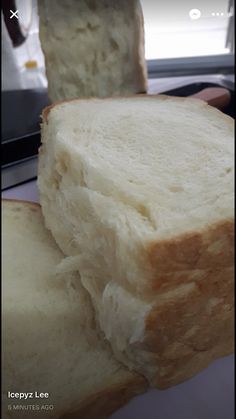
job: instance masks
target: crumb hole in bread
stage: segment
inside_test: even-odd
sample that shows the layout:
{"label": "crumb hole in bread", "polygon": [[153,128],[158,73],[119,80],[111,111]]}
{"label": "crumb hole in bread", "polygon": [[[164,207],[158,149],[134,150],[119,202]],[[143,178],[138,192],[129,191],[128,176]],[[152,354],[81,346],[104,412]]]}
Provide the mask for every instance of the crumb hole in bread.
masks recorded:
{"label": "crumb hole in bread", "polygon": [[136,207],[137,212],[142,216],[146,218],[150,218],[149,217],[148,209],[143,205],[138,205],[140,206]]}
{"label": "crumb hole in bread", "polygon": [[183,192],[184,190],[181,186],[173,185],[169,187],[169,191],[174,193]]}
{"label": "crumb hole in bread", "polygon": [[90,0],[88,1],[87,2],[87,6],[90,10],[95,11],[96,11],[97,7],[97,3],[96,0]]}
{"label": "crumb hole in bread", "polygon": [[54,181],[54,187],[57,191],[59,188],[59,182],[56,178]]}
{"label": "crumb hole in bread", "polygon": [[72,289],[76,289],[76,287],[74,283],[72,282],[70,282],[70,286]]}
{"label": "crumb hole in bread", "polygon": [[59,188],[59,187],[62,177],[56,170],[53,174],[53,175],[49,180],[48,178],[48,183],[49,187],[54,187],[54,189],[58,190]]}
{"label": "crumb hole in bread", "polygon": [[114,297],[110,295],[108,298],[108,300],[110,304],[110,306],[114,312],[118,312],[119,307],[118,302],[115,298],[114,300]]}
{"label": "crumb hole in bread", "polygon": [[84,29],[79,27],[77,29],[76,27],[75,34],[74,36],[71,36],[70,40],[78,39],[77,38],[77,34],[79,33],[83,33],[84,31]]}
{"label": "crumb hole in bread", "polygon": [[102,62],[103,61],[107,60],[106,59],[106,55],[104,51],[101,53]]}
{"label": "crumb hole in bread", "polygon": [[226,169],[225,167],[224,172],[220,173],[219,176],[220,177],[224,177],[226,175],[231,173],[232,172],[232,168],[230,167],[227,168]]}
{"label": "crumb hole in bread", "polygon": [[76,239],[72,238],[74,239],[69,240],[68,242],[68,246],[72,249],[76,249],[77,247]]}
{"label": "crumb hole in bread", "polygon": [[67,153],[63,153],[58,156],[56,164],[56,169],[60,176],[68,172],[68,170],[70,163],[70,159],[68,154]]}
{"label": "crumb hole in bread", "polygon": [[118,302],[116,299],[113,303],[115,313],[116,312],[120,311],[119,310],[119,307]]}
{"label": "crumb hole in bread", "polygon": [[116,41],[112,38],[110,40],[110,44],[113,51],[117,51],[119,48],[119,47]]}
{"label": "crumb hole in bread", "polygon": [[80,172],[80,183],[79,181],[80,185],[80,186],[84,187],[87,186],[87,185],[85,181],[84,173],[81,169]]}

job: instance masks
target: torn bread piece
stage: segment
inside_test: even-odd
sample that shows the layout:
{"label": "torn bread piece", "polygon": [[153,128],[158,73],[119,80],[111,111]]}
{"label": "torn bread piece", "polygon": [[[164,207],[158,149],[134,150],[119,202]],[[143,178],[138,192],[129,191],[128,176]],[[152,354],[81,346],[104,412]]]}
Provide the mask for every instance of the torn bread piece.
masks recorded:
{"label": "torn bread piece", "polygon": [[46,69],[49,96],[52,102],[72,98],[94,96],[100,97],[120,95],[126,95],[147,92],[147,73],[144,49],[144,26],[142,10],[139,0],[118,0],[69,0],[65,2],[56,0],[38,0],[39,9],[40,39],[45,58]]}
{"label": "torn bread piece", "polygon": [[[2,205],[2,259],[3,263],[2,278],[3,304],[3,409],[10,418],[30,418],[34,417],[60,419],[103,419],[122,406],[132,397],[144,391],[147,386],[144,378],[129,371],[114,358],[109,344],[99,337],[95,326],[93,310],[88,292],[81,285],[78,272],[72,271],[64,273],[57,268],[63,257],[49,231],[45,228],[40,206],[34,203],[3,200]],[[19,410],[12,407],[10,411],[8,405],[17,405],[24,406]],[[21,397],[17,396],[9,397],[9,393],[21,393]],[[34,411],[27,406],[34,405]],[[40,392],[45,395],[39,398]]]}

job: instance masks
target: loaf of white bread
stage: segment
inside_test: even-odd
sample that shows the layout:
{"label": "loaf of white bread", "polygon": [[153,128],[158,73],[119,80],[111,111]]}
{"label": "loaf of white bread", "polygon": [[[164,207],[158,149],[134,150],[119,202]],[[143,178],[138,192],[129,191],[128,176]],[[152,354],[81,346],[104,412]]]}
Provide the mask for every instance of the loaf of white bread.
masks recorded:
{"label": "loaf of white bread", "polygon": [[[78,273],[61,274],[59,267],[63,256],[44,224],[40,206],[36,204],[18,201],[2,201],[2,256],[3,328],[2,340],[3,368],[2,376],[3,402],[3,417],[23,419],[41,418],[66,419],[97,419],[106,418],[115,410],[123,405],[133,396],[145,390],[146,386],[143,378],[130,372],[116,361],[108,344],[97,335],[94,320],[94,315],[89,295],[82,287]],[[28,393],[27,400],[23,394],[19,400],[19,394]],[[49,395],[38,398],[41,392]],[[9,392],[18,394],[9,398]]]}
{"label": "loaf of white bread", "polygon": [[39,9],[40,39],[45,58],[49,97],[53,101],[79,97],[97,96],[99,97],[131,94],[139,92],[145,92],[147,87],[147,75],[144,50],[144,29],[142,9],[139,0],[68,0],[64,1],[54,0],[38,0]]}
{"label": "loaf of white bread", "polygon": [[133,97],[121,98],[77,100],[57,104],[43,111],[42,144],[39,161],[39,178],[40,199],[47,226],[65,255],[64,270],[79,269],[82,283],[91,296],[96,313],[97,327],[103,331],[117,357],[131,368],[142,373],[157,387],[166,388],[190,378],[218,357],[227,355],[233,351],[234,283],[233,277],[234,193],[233,177],[234,159],[233,119],[200,100],[159,96],[137,95]]}

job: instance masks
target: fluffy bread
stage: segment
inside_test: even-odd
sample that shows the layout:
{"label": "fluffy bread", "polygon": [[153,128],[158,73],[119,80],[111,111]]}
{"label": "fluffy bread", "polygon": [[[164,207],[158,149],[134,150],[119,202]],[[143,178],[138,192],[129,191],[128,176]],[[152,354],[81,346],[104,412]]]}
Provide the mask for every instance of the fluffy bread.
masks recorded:
{"label": "fluffy bread", "polygon": [[40,39],[45,58],[49,96],[53,102],[59,100],[81,97],[96,96],[100,97],[118,95],[122,95],[145,92],[147,88],[147,74],[144,51],[144,30],[142,10],[139,0],[116,0],[69,0],[65,2],[56,0],[39,0],[40,30]]}
{"label": "fluffy bread", "polygon": [[92,298],[98,325],[112,345],[114,353],[131,368],[141,372],[157,387],[164,388],[174,385],[191,377],[218,357],[230,354],[233,350],[234,282],[233,278],[234,260],[234,162],[233,119],[197,99],[170,98],[162,96],[138,96],[121,98],[78,100],[58,104],[44,111],[39,167],[39,180],[40,198],[46,223],[67,258],[64,265],[68,271],[76,266],[80,271],[82,283]]}
{"label": "fluffy bread", "polygon": [[[130,372],[114,359],[109,345],[99,338],[95,327],[93,310],[88,293],[81,285],[78,273],[60,274],[57,267],[63,256],[50,234],[45,228],[40,206],[36,204],[18,201],[2,201],[2,222],[3,234],[2,238],[3,262],[2,280],[3,304],[3,410],[9,417],[22,419],[35,417],[39,418],[84,419],[106,418],[115,410],[123,405],[133,396],[145,390],[146,386],[144,379]],[[49,398],[39,400],[34,397],[27,400],[11,399],[7,397],[7,392],[49,392]],[[13,405],[25,405],[20,411],[14,409]],[[38,405],[39,408],[25,410],[28,405]],[[42,410],[44,405],[51,405],[54,409]],[[11,410],[6,411],[8,405],[12,406]]]}

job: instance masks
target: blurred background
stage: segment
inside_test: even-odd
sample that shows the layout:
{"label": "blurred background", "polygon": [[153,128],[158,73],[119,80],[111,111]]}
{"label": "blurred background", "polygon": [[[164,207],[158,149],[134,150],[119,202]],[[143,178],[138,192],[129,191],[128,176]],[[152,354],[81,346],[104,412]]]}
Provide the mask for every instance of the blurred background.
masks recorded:
{"label": "blurred background", "polygon": [[[141,0],[143,10],[145,26],[145,57],[150,63],[149,67],[154,77],[154,61],[158,60],[156,64],[156,76],[160,77],[169,74],[169,65],[172,65],[172,75],[181,74],[181,58],[183,63],[182,74],[188,62],[188,74],[199,73],[199,65],[196,69],[195,62],[201,64],[200,71],[205,74],[210,71],[206,69],[211,66],[211,71],[218,71],[218,67],[224,67],[226,72],[233,67],[234,41],[234,5],[232,0],[183,0],[176,2],[172,0]],[[39,40],[39,21],[37,11],[37,0],[2,1],[2,41],[3,53],[2,90],[16,89],[14,88],[46,87],[47,83],[45,75],[44,59]],[[6,26],[10,10],[18,10],[18,21],[14,16],[11,20],[11,24],[19,24],[18,32]],[[178,72],[174,64],[178,62]],[[15,71],[11,71],[13,62]]]}

